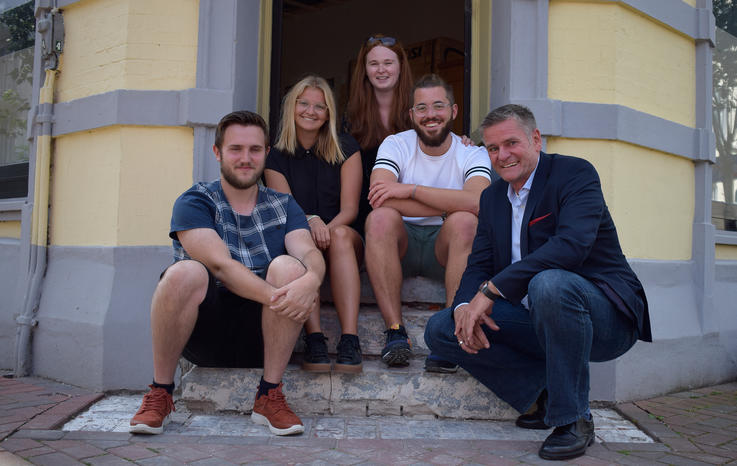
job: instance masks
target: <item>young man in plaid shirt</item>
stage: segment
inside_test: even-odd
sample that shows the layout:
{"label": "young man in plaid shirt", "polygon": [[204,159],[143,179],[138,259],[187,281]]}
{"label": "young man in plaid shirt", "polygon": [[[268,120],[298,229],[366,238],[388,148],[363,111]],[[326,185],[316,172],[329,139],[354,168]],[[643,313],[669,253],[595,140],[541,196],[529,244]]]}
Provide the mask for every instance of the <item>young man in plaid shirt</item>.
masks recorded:
{"label": "young man in plaid shirt", "polygon": [[153,297],[151,314],[154,378],[139,410],[130,422],[130,432],[152,434],[161,433],[174,407],[172,397],[174,375],[179,357],[183,356],[197,365],[207,367],[264,367],[264,372],[258,388],[252,416],[254,422],[265,425],[277,436],[304,432],[304,426],[287,404],[281,390],[281,379],[303,324],[316,305],[325,267],[322,255],[315,247],[303,212],[291,196],[275,192],[258,184],[263,171],[268,150],[268,129],[263,119],[255,113],[240,111],[225,116],[218,124],[213,152],[221,167],[221,179],[208,183],[197,183],[178,198],[173,209],[170,233],[174,247],[175,263],[164,271]]}

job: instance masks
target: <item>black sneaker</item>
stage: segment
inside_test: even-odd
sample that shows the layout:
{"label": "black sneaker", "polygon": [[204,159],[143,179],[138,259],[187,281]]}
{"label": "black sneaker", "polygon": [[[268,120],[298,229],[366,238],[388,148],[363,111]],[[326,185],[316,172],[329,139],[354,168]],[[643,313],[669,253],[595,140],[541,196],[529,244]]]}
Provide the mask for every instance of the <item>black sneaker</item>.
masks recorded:
{"label": "black sneaker", "polygon": [[384,332],[386,336],[386,344],[381,353],[382,360],[389,366],[408,366],[412,355],[411,344],[404,326],[395,324]]}
{"label": "black sneaker", "polygon": [[302,369],[311,372],[329,372],[331,366],[326,343],[327,338],[320,332],[318,332],[304,335],[305,348],[303,356]]}
{"label": "black sneaker", "polygon": [[357,335],[343,334],[340,338],[337,348],[337,356],[334,368],[336,372],[351,373],[358,373],[362,371],[362,361],[360,343]]}
{"label": "black sneaker", "polygon": [[427,356],[425,363],[425,372],[442,373],[455,373],[458,369],[458,365],[454,363],[447,361],[443,360],[432,354]]}

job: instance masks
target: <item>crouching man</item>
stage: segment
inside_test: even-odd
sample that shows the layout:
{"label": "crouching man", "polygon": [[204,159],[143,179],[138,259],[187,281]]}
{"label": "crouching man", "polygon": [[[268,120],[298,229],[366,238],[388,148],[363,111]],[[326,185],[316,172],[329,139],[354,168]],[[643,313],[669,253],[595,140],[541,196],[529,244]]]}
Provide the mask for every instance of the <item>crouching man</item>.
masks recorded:
{"label": "crouching man", "polygon": [[174,407],[172,397],[174,373],[180,356],[203,367],[263,367],[264,371],[257,391],[252,417],[255,423],[266,425],[277,436],[304,432],[304,425],[287,404],[281,390],[281,379],[303,324],[315,306],[325,267],[322,255],[314,246],[305,216],[293,198],[258,185],[268,151],[268,129],[263,119],[255,113],[240,111],[225,115],[217,127],[213,152],[221,167],[221,179],[208,183],[197,183],[178,198],[173,208],[170,236],[173,240],[175,263],[164,271],[153,297],[151,311],[154,374],[151,389],[144,397],[141,407],[130,422],[130,433],[160,434]]}
{"label": "crouching man", "polygon": [[564,460],[583,455],[594,439],[594,426],[589,407],[589,361],[608,361],[625,353],[637,340],[652,341],[648,307],[643,287],[623,256],[614,223],[604,200],[597,172],[589,162],[579,158],[541,152],[542,140],[533,115],[525,106],[507,105],[490,112],[480,126],[493,168],[502,177],[483,192],[480,203],[478,229],[463,277],[452,307],[433,315],[426,326],[425,339],[433,353],[462,367],[522,414],[534,405],[534,412],[519,416],[517,426],[534,430],[556,427],[540,447],[539,455],[546,460]]}

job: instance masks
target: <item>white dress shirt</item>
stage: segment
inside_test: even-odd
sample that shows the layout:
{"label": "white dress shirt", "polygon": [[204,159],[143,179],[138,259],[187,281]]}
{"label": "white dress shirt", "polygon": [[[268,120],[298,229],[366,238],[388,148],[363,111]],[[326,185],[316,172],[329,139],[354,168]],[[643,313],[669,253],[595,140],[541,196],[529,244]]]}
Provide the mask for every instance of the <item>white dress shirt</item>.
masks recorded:
{"label": "white dress shirt", "polygon": [[[520,250],[522,220],[533,181],[539,161],[539,154],[535,167],[519,192],[515,193],[511,185],[508,185],[507,197],[512,207],[511,226],[511,264],[521,260],[521,248]],[[529,309],[527,295],[520,301],[524,307]],[[497,287],[499,294],[506,299],[502,290]],[[463,305],[469,303],[465,302],[457,305],[454,310]]]}
{"label": "white dress shirt", "polygon": [[[518,262],[521,258],[521,233],[522,221],[530,191],[539,161],[539,155],[535,168],[531,173],[527,180],[518,193],[514,193],[511,183],[508,187],[507,196],[512,208],[511,221],[511,263]],[[524,307],[529,309],[527,295],[520,301]],[[501,296],[506,298],[502,290],[496,287]]]}

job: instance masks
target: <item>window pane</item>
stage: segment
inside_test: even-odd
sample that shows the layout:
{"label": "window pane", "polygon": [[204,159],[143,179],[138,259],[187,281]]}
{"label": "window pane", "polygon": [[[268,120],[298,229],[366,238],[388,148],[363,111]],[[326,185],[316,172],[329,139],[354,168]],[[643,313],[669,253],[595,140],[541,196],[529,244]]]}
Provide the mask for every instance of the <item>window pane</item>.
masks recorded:
{"label": "window pane", "polygon": [[33,2],[4,1],[2,5],[7,8],[0,13],[0,198],[19,197],[26,196],[28,171],[29,142],[26,138],[26,122],[31,100],[35,19],[33,12]]}

